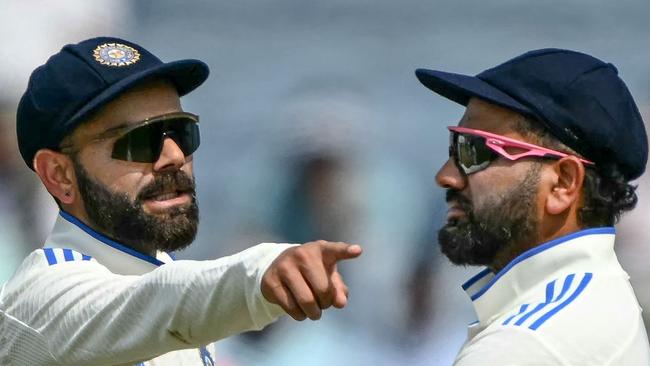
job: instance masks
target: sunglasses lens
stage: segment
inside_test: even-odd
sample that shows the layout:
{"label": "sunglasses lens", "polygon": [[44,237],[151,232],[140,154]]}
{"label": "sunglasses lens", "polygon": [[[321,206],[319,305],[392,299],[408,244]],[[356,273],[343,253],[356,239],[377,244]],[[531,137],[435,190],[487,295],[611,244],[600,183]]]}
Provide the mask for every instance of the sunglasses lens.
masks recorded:
{"label": "sunglasses lens", "polygon": [[198,147],[200,143],[199,127],[195,120],[188,118],[177,118],[148,124],[134,129],[117,140],[114,145],[112,156],[115,159],[127,161],[149,163],[155,162],[159,157],[166,136],[173,139],[186,156],[192,154]]}
{"label": "sunglasses lens", "polygon": [[156,160],[161,149],[162,139],[161,137],[162,133],[161,123],[154,123],[154,124],[142,126],[131,131],[117,140],[114,145],[113,149],[112,158],[120,160],[138,162],[152,162]]}
{"label": "sunglasses lens", "polygon": [[470,174],[486,168],[498,155],[487,146],[485,144],[485,140],[483,137],[461,134],[455,134],[454,141],[455,158],[459,166],[465,174]]}
{"label": "sunglasses lens", "polygon": [[185,156],[191,155],[193,153],[197,150],[200,144],[200,137],[198,124],[191,122],[186,122],[179,126],[177,132],[172,130],[166,134],[173,139],[181,149]]}

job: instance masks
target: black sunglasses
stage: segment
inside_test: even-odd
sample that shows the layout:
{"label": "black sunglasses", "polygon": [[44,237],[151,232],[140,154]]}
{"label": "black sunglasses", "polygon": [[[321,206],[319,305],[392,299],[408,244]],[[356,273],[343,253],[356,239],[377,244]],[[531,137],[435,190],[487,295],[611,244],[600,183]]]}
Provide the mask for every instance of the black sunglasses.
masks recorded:
{"label": "black sunglasses", "polygon": [[[169,114],[153,117],[133,125],[114,128],[103,132],[96,137],[81,146],[77,145],[76,150],[90,142],[103,140],[117,136],[120,136],[114,143],[111,157],[114,159],[133,162],[150,163],[157,161],[160,155],[165,139],[170,137],[187,157],[196,151],[200,144],[199,116],[185,112],[175,112]],[[72,145],[60,147],[61,151],[76,149]]]}

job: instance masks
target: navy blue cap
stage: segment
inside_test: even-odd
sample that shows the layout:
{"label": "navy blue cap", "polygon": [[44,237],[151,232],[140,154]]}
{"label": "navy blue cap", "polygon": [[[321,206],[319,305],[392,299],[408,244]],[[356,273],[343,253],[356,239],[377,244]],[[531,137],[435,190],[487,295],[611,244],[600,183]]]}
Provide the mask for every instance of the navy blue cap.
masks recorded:
{"label": "navy blue cap", "polygon": [[532,117],[540,121],[553,136],[588,159],[596,162],[596,167],[606,172],[614,166],[629,180],[637,178],[644,172],[648,156],[648,141],[643,121],[632,96],[613,65],[583,53],[559,49],[541,49],[528,52],[473,76],[423,69],[416,70],[416,75],[420,82],[433,91],[459,104],[466,105],[473,96]]}
{"label": "navy blue cap", "polygon": [[60,52],[49,58],[45,64],[37,68],[31,75],[27,89],[19,102],[17,113],[17,135],[20,152],[27,165],[32,169],[33,158],[38,150],[44,148],[57,149],[63,138],[67,135],[92,114],[125,91],[144,81],[160,78],[171,81],[178,90],[179,95],[185,95],[203,83],[209,75],[209,67],[201,61],[190,59],[165,63],[139,45],[122,39],[110,37],[99,37],[64,46]]}

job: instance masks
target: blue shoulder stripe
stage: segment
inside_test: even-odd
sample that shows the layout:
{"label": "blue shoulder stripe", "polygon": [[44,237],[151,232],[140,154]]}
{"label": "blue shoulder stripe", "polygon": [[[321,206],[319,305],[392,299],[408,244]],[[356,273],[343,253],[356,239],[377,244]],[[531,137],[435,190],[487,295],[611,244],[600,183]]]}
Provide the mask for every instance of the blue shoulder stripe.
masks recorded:
{"label": "blue shoulder stripe", "polygon": [[[552,293],[554,290],[553,286],[556,280],[553,281],[547,285],[547,289],[546,298],[545,302],[538,304],[538,306],[528,313],[515,323],[515,325],[521,325],[528,319],[533,315],[552,303],[556,303],[564,298],[573,281],[575,274],[570,274],[565,278],[562,289],[559,294],[553,300]],[[549,294],[549,286],[551,286],[551,292]]]}
{"label": "blue shoulder stripe", "polygon": [[533,309],[524,315],[518,320],[513,325],[520,326],[524,322],[530,317],[552,302],[554,293],[555,285],[556,280],[553,281],[547,284],[546,291],[546,296],[545,301],[539,304]]}
{"label": "blue shoulder stripe", "polygon": [[564,299],[572,284],[576,274],[569,274],[564,280],[560,293],[555,296],[555,284],[558,280],[554,280],[548,283],[546,287],[546,293],[545,300],[542,302],[537,304],[533,309],[526,312],[531,304],[523,304],[517,313],[507,318],[501,325],[507,325],[517,317],[522,316],[512,325],[521,326],[534,315],[549,305],[556,303]]}
{"label": "blue shoulder stripe", "polygon": [[51,266],[56,264],[65,262],[84,261],[89,261],[93,258],[88,255],[71,250],[73,249],[63,248],[54,248],[46,247],[42,249],[44,253],[48,263]]}
{"label": "blue shoulder stripe", "polygon": [[66,262],[70,262],[75,260],[73,255],[72,250],[68,249],[63,249],[64,258]]}
{"label": "blue shoulder stripe", "polygon": [[55,256],[52,248],[43,248],[47,261],[50,266],[56,264],[57,262],[56,256]]}
{"label": "blue shoulder stripe", "polygon": [[543,315],[537,320],[529,327],[532,330],[536,330],[549,319],[552,317],[576,299],[583,291],[592,279],[593,275],[592,273],[585,273],[579,285],[569,297],[563,302]]}
{"label": "blue shoulder stripe", "polygon": [[530,304],[523,304],[520,308],[519,312],[511,316],[505,320],[502,324],[502,325],[506,325],[514,318],[519,315],[520,315],[526,311],[529,305]]}

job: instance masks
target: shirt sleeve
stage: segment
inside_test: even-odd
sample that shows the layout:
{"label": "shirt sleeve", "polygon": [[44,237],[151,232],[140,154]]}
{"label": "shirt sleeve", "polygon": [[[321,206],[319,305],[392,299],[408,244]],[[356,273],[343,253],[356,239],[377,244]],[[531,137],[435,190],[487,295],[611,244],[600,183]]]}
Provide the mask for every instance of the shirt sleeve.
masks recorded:
{"label": "shirt sleeve", "polygon": [[166,264],[143,276],[128,276],[116,275],[94,260],[69,262],[48,266],[42,250],[33,253],[16,275],[3,289],[0,306],[0,333],[3,337],[0,347],[0,365],[7,359],[13,365],[33,364],[34,360],[46,365],[108,365],[131,364],[179,349],[198,347],[246,330],[261,329],[284,313],[281,308],[266,301],[261,293],[260,285],[262,276],[273,260],[291,244],[259,244],[235,255],[209,261],[177,261]]}
{"label": "shirt sleeve", "polygon": [[493,330],[482,332],[470,341],[462,348],[454,362],[454,366],[558,366],[569,366],[567,362],[563,360],[535,334],[528,330],[517,327],[500,327]]}

